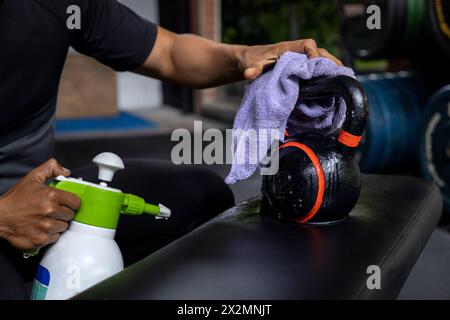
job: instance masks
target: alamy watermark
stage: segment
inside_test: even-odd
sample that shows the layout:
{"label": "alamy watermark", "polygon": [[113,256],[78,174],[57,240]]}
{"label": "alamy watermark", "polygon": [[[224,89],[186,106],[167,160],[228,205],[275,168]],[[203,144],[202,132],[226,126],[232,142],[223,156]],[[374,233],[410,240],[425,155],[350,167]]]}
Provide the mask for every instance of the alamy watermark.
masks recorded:
{"label": "alamy watermark", "polygon": [[177,165],[184,164],[204,164],[208,165],[219,164],[252,165],[261,166],[261,175],[273,175],[277,173],[279,168],[279,158],[278,154],[280,137],[280,131],[276,129],[227,129],[224,131],[217,129],[208,129],[204,131],[202,121],[195,121],[193,133],[186,129],[177,129],[172,132],[171,141],[178,142],[172,149],[171,154],[171,159],[173,163]]}
{"label": "alamy watermark", "polygon": [[367,7],[366,13],[371,15],[367,18],[366,25],[369,30],[381,30],[381,8],[377,5],[371,5]]}
{"label": "alamy watermark", "polygon": [[81,9],[79,6],[75,5],[71,5],[66,9],[66,13],[69,15],[66,21],[66,25],[69,30],[80,30],[81,28]]}
{"label": "alamy watermark", "polygon": [[81,268],[77,265],[71,265],[67,267],[66,272],[67,278],[66,285],[67,289],[74,291],[78,291],[81,290]]}
{"label": "alamy watermark", "polygon": [[381,290],[381,268],[377,265],[371,265],[367,267],[366,272],[369,276],[366,281],[367,288],[370,290]]}

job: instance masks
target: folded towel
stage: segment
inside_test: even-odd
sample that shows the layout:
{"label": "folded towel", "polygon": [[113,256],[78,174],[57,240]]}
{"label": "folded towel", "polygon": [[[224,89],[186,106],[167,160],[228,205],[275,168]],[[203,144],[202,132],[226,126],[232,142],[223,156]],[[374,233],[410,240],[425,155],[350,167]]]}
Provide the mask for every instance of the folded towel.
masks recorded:
{"label": "folded towel", "polygon": [[323,76],[345,75],[355,77],[354,73],[350,68],[338,66],[329,59],[321,58],[308,59],[306,55],[292,52],[287,52],[281,56],[273,69],[263,74],[247,86],[243,100],[236,116],[233,128],[233,140],[232,144],[233,160],[231,171],[225,181],[228,185],[249,177],[254,173],[266,155],[274,140],[284,141],[284,133],[286,128],[290,134],[318,131],[325,133],[334,133],[340,129],[345,119],[346,106],[343,99],[332,97],[315,100],[300,101],[298,98],[300,81]]}

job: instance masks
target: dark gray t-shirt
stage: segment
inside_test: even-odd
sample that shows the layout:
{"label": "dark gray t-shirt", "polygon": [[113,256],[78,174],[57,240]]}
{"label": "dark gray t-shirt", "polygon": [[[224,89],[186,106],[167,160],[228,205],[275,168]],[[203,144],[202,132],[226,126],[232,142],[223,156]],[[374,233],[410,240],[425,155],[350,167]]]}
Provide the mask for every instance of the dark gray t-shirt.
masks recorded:
{"label": "dark gray t-shirt", "polygon": [[[90,56],[118,71],[134,70],[143,64],[150,53],[156,39],[157,29],[156,25],[143,19],[115,0],[0,0],[0,195],[8,190],[24,175],[50,158],[53,152],[54,113],[60,77],[69,47],[73,46],[79,52]],[[67,8],[74,5],[81,9],[81,29],[68,30],[67,20],[73,12],[67,14]]]}

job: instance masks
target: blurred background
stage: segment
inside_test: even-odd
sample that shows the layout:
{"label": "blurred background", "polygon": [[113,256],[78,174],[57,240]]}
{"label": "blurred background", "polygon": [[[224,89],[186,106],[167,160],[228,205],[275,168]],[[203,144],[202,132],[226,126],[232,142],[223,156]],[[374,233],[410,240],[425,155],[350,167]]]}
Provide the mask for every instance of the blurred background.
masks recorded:
{"label": "blurred background", "polygon": [[[144,17],[177,33],[194,33],[218,41],[241,44],[263,44],[303,38],[312,38],[355,70],[368,95],[371,105],[370,119],[358,156],[362,170],[366,173],[397,174],[418,176],[434,180],[441,187],[446,207],[440,227],[436,230],[399,298],[450,298],[450,280],[447,274],[450,269],[450,165],[450,1],[442,0],[212,0],[119,0]],[[231,127],[245,89],[245,83],[241,83],[200,91],[127,73],[117,73],[92,59],[71,51],[66,63],[59,92],[56,133],[56,158],[67,167],[74,168],[88,164],[94,155],[104,151],[115,152],[126,158],[152,158],[170,160],[171,149],[177,143],[170,141],[171,132],[178,128],[193,129],[194,120],[203,120],[203,129],[216,128],[223,130]],[[255,176],[232,187],[238,203],[260,193],[260,176]],[[208,167],[225,177],[230,167],[226,165],[214,165]],[[368,23],[369,18],[381,20],[381,30]],[[380,10],[369,8],[375,4]]]}

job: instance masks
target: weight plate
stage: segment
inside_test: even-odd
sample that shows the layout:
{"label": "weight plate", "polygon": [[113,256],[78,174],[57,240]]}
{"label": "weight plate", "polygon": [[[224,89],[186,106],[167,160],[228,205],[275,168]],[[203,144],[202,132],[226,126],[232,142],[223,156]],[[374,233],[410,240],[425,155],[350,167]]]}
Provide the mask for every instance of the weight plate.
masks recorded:
{"label": "weight plate", "polygon": [[427,17],[427,0],[415,0],[416,2],[416,13],[414,25],[416,26],[415,30],[415,35],[413,39],[413,41],[417,41],[425,35],[426,35],[427,25],[427,21],[426,23]]}
{"label": "weight plate", "polygon": [[396,127],[392,120],[398,117],[395,110],[391,113],[388,106],[393,103],[393,96],[386,93],[386,88],[383,84],[384,78],[382,75],[371,75],[368,81],[362,84],[368,92],[369,100],[371,106],[369,118],[369,125],[366,134],[367,146],[370,153],[362,151],[361,163],[364,172],[382,172],[385,168],[389,167],[395,153],[398,148],[396,145],[399,141],[396,136]]}
{"label": "weight plate", "polygon": [[[387,48],[386,53],[387,57],[401,56],[406,53],[405,49],[405,45],[402,45],[402,41],[404,40],[404,36],[406,32],[406,28],[408,11],[408,0],[398,0],[394,1],[390,1],[393,23],[394,21],[394,27],[392,31],[393,33]],[[383,31],[383,25],[382,28]]]}
{"label": "weight plate", "polygon": [[406,23],[406,28],[404,42],[404,49],[408,54],[412,50],[416,50],[422,37],[425,35],[427,10],[426,0],[408,0],[408,11]]}
{"label": "weight plate", "polygon": [[384,148],[386,149],[387,158],[384,163],[384,168],[390,168],[396,166],[404,159],[406,150],[405,142],[403,139],[406,133],[406,125],[401,108],[399,106],[400,102],[394,88],[387,79],[381,79],[373,83],[375,85],[381,101],[381,111],[385,120],[383,125],[385,132],[386,140]]}
{"label": "weight plate", "polygon": [[434,94],[427,105],[421,129],[420,152],[421,168],[424,176],[435,181],[439,186],[443,194],[446,209],[450,212],[450,84]]}
{"label": "weight plate", "polygon": [[416,34],[418,25],[417,26],[418,20],[418,2],[423,0],[407,0],[407,12],[405,26],[405,31],[404,35],[403,44],[405,48],[411,48],[412,43]]}
{"label": "weight plate", "polygon": [[413,96],[417,101],[419,108],[419,113],[421,117],[421,111],[424,107],[426,103],[427,95],[427,91],[425,88],[425,84],[423,79],[418,73],[407,71],[402,71],[395,74],[400,80],[401,78],[401,82],[405,87],[405,89],[408,94]]}
{"label": "weight plate", "polygon": [[410,134],[408,116],[406,111],[407,107],[406,106],[409,102],[405,96],[406,94],[397,83],[398,78],[388,76],[383,83],[386,93],[392,97],[392,103],[387,106],[387,111],[391,116],[392,129],[391,134],[395,139],[395,143],[392,147],[391,161],[389,162],[389,166],[392,167],[402,163],[410,153],[409,143],[410,143],[408,138]]}
{"label": "weight plate", "polygon": [[428,0],[428,11],[434,38],[437,43],[442,50],[450,57],[450,1],[444,0]]}
{"label": "weight plate", "polygon": [[365,89],[371,106],[368,124],[358,153],[361,169],[365,172],[382,172],[386,169],[392,168],[415,159],[417,164],[417,152],[418,128],[420,120],[420,109],[423,91],[418,89],[421,82],[411,74],[401,73],[395,74],[387,73],[382,75],[358,77],[358,79]]}
{"label": "weight plate", "polygon": [[358,150],[357,156],[359,161],[360,167],[363,172],[370,173],[376,172],[382,169],[383,164],[386,160],[388,155],[385,154],[385,131],[383,128],[385,121],[381,112],[381,103],[376,90],[371,83],[370,80],[362,80],[362,84],[365,90],[369,100],[370,106],[369,118],[365,132],[363,136],[363,140]]}
{"label": "weight plate", "polygon": [[[352,55],[365,59],[374,58],[384,58],[387,53],[394,48],[398,47],[395,37],[399,27],[399,22],[404,14],[403,12],[399,15],[400,2],[403,2],[407,0],[394,1],[390,0],[341,0],[339,4],[340,11],[341,33],[343,36],[343,40]],[[367,14],[367,8],[373,4],[380,7],[381,19],[382,24],[381,29],[370,30],[367,26],[367,20],[371,14]]]}
{"label": "weight plate", "polygon": [[398,75],[388,76],[387,77],[391,82],[394,89],[394,94],[396,95],[399,102],[398,107],[401,110],[400,115],[403,121],[404,126],[403,129],[402,144],[406,149],[403,150],[406,157],[411,157],[417,160],[417,150],[416,146],[419,135],[417,128],[419,127],[421,114],[420,110],[421,108],[421,102],[424,98],[420,96],[422,91],[417,89],[421,85],[417,78],[414,82],[412,76],[407,77]]}

